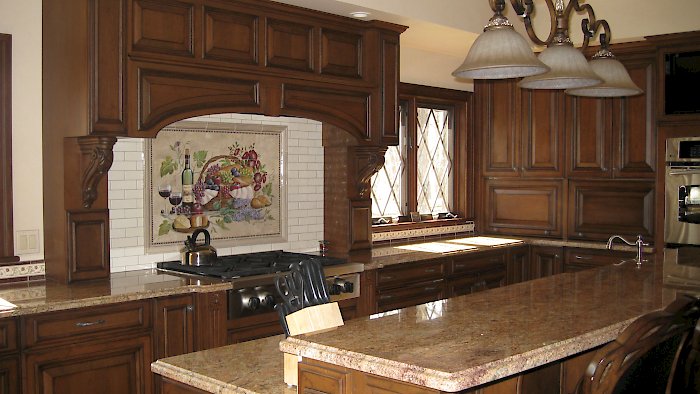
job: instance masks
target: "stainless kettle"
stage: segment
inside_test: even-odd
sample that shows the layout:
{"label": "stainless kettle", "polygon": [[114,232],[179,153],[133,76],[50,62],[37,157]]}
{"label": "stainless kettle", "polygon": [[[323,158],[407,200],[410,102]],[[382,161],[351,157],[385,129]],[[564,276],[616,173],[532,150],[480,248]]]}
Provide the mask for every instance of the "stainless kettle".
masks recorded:
{"label": "stainless kettle", "polygon": [[[210,233],[205,229],[196,229],[191,236],[188,236],[184,243],[185,247],[181,249],[181,265],[198,266],[212,266],[217,259],[217,253],[215,248],[210,245]],[[197,244],[197,239],[200,233],[203,233],[205,238],[203,244]]]}

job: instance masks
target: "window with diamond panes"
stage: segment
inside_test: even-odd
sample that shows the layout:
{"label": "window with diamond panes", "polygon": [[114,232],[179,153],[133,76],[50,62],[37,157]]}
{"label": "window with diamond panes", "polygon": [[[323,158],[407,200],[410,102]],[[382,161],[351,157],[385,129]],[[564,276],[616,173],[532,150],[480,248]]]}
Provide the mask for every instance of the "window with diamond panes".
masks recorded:
{"label": "window with diamond panes", "polygon": [[406,198],[406,166],[407,160],[405,111],[403,106],[401,112],[401,120],[398,146],[389,146],[385,155],[385,161],[384,165],[372,178],[371,182],[372,218],[389,217],[397,217],[405,214]]}
{"label": "window with diamond panes", "polygon": [[422,214],[440,213],[451,211],[452,201],[453,170],[454,156],[453,148],[454,134],[452,123],[452,115],[451,110],[436,108],[417,107],[417,116],[416,150],[417,158],[417,204],[418,212]]}
{"label": "window with diamond panes", "polygon": [[[399,146],[389,146],[385,155],[385,165],[372,177],[372,218],[393,218],[408,214],[410,210],[416,210],[422,214],[450,212],[452,207],[454,148],[453,110],[449,108],[433,107],[426,105],[412,106],[414,114],[408,115],[410,106],[406,102],[402,102],[400,114]],[[415,164],[415,169],[409,165],[412,160]],[[417,185],[414,190],[410,184]],[[412,117],[411,122],[408,121],[408,116]],[[409,130],[409,125],[415,130]]]}

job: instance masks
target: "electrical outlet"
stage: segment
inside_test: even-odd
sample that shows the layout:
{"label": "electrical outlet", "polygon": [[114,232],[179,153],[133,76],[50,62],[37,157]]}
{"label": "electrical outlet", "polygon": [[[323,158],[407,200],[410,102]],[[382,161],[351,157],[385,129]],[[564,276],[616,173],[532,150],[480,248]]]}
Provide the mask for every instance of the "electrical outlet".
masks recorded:
{"label": "electrical outlet", "polygon": [[14,240],[15,242],[15,253],[19,254],[23,254],[40,253],[39,229],[34,230],[28,230],[16,231]]}

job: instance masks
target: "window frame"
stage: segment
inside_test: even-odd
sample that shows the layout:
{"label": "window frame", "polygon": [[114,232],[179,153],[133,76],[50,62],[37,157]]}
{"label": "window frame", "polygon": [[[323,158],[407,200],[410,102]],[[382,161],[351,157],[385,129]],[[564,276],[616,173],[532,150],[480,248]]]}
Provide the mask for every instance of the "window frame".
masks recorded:
{"label": "window frame", "polygon": [[427,220],[419,223],[407,222],[384,224],[374,224],[373,228],[377,231],[384,229],[389,230],[396,227],[408,228],[450,225],[468,220],[473,220],[475,212],[475,200],[469,197],[476,196],[475,189],[476,162],[474,149],[475,145],[473,129],[473,115],[472,92],[462,91],[403,83],[399,84],[399,105],[405,104],[407,114],[407,155],[406,172],[407,183],[406,187],[408,212],[417,212],[417,159],[415,143],[417,139],[417,107],[428,107],[442,109],[451,109],[454,133],[453,183],[452,212],[457,214],[460,219],[449,219]]}

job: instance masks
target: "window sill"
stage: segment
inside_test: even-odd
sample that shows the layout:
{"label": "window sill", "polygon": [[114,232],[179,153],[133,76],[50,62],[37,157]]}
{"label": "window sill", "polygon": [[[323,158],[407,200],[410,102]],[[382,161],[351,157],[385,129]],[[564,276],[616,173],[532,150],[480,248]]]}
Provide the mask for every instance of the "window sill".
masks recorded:
{"label": "window sill", "polygon": [[372,225],[372,229],[373,233],[379,233],[395,231],[437,227],[464,224],[472,221],[465,218],[455,218],[453,219],[448,219],[426,220],[419,222],[407,222],[384,224],[380,224]]}

